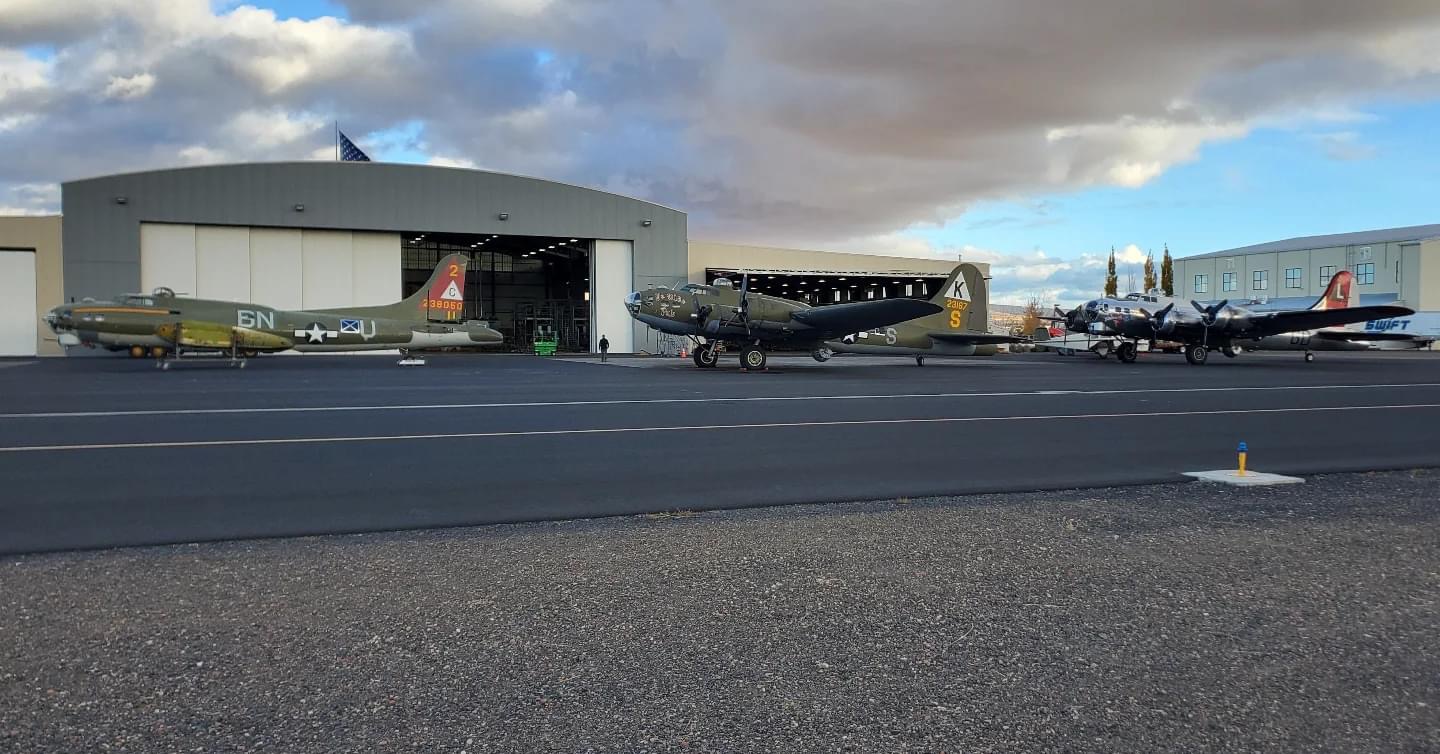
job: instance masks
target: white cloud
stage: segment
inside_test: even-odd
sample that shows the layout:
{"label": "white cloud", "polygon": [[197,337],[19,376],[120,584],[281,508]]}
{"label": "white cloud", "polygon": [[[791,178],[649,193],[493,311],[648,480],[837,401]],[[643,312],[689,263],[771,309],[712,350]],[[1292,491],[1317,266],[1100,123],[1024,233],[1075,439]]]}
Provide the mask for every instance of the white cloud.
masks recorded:
{"label": "white cloud", "polygon": [[1362,142],[1359,133],[1352,131],[1340,131],[1314,134],[1309,136],[1310,140],[1318,146],[1324,155],[1331,159],[1341,161],[1353,161],[1371,159],[1378,155],[1378,149],[1373,145]]}
{"label": "white cloud", "polygon": [[129,77],[112,76],[104,89],[104,98],[115,100],[132,100],[142,98],[152,90],[156,81],[155,76],[149,73],[139,73]]}
{"label": "white cloud", "polygon": [[[346,0],[348,18],[284,19],[249,4],[218,12],[209,0],[0,0],[0,187],[159,166],[216,155],[235,160],[312,158],[333,152],[326,124],[337,119],[368,135],[419,123],[424,133],[407,144],[438,164],[473,165],[619,190],[690,211],[694,235],[789,244],[834,244],[955,218],[976,200],[1108,185],[1137,188],[1198,155],[1206,144],[1241,137],[1258,126],[1285,123],[1300,133],[1366,117],[1363,107],[1385,96],[1433,97],[1440,93],[1440,64],[1432,53],[1440,36],[1440,6],[1415,0],[1154,1],[1138,14],[1129,0],[994,2],[914,0],[901,11],[885,3],[623,0]],[[54,58],[41,61],[20,51],[34,45],[52,47]],[[1331,139],[1338,155],[1355,146]]]}
{"label": "white cloud", "polygon": [[468,168],[478,168],[477,164],[471,160],[463,158],[459,158],[441,155],[434,155],[427,160],[427,164],[438,166]]}

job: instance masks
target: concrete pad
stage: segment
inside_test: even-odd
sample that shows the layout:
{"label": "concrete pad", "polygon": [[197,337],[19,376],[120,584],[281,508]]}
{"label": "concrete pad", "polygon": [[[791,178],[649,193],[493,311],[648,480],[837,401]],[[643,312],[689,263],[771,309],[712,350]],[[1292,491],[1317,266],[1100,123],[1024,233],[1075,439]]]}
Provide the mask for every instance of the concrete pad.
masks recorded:
{"label": "concrete pad", "polygon": [[1304,483],[1304,478],[1248,470],[1242,477],[1236,469],[1184,472],[1185,475],[1204,481],[1210,481],[1239,486],[1269,486],[1287,484]]}

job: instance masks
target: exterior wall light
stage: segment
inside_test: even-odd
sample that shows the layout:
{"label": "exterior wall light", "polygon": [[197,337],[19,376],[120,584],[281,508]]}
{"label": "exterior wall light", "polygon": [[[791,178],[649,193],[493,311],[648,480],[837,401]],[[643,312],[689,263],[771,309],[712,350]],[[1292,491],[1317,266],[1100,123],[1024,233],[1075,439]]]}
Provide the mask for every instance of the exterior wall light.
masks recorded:
{"label": "exterior wall light", "polygon": [[123,195],[119,195],[114,197],[114,202],[118,205],[124,205],[128,203],[128,197]]}
{"label": "exterior wall light", "polygon": [[650,227],[652,224],[652,220],[648,219],[643,219],[640,224],[645,227]]}
{"label": "exterior wall light", "polygon": [[305,205],[302,203],[298,203],[293,206],[294,211],[301,212],[305,211]]}
{"label": "exterior wall light", "polygon": [[498,214],[498,220],[505,221],[509,219],[509,214],[503,212]]}

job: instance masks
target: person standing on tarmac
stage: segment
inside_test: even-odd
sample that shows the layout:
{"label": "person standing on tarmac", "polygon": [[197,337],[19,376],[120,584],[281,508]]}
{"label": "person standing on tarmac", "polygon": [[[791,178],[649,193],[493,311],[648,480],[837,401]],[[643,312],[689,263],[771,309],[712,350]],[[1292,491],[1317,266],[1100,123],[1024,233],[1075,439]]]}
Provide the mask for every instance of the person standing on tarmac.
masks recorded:
{"label": "person standing on tarmac", "polygon": [[607,338],[603,334],[598,344],[601,354],[601,359],[602,363],[607,361],[608,356],[609,342]]}

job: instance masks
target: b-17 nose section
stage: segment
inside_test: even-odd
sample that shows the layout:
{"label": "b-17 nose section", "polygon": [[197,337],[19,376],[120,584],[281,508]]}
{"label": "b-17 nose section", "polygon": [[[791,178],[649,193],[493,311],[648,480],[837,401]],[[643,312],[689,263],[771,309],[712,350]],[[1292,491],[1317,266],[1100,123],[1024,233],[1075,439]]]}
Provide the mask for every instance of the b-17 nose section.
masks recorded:
{"label": "b-17 nose section", "polygon": [[641,294],[637,291],[631,291],[626,297],[624,301],[625,306],[629,312],[633,315],[639,312],[641,305]]}

